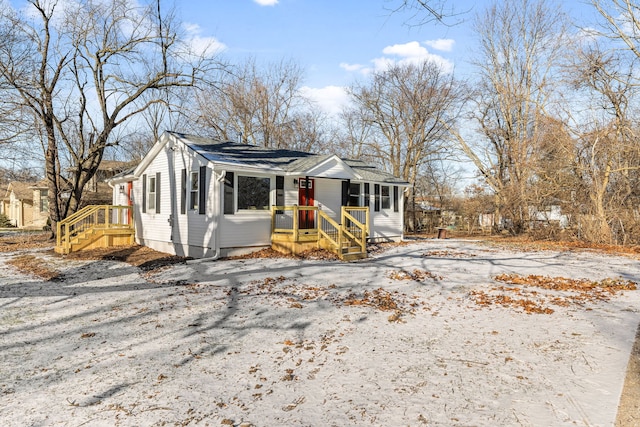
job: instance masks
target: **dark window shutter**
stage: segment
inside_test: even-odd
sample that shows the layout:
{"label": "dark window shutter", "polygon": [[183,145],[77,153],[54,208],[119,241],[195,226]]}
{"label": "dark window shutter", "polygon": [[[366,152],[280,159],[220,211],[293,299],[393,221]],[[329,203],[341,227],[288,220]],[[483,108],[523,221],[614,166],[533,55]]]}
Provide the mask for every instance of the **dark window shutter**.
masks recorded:
{"label": "dark window shutter", "polygon": [[207,186],[206,187],[207,179],[206,180],[207,167],[201,165],[199,175],[199,204],[198,206],[199,214],[205,214],[206,210]]}
{"label": "dark window shutter", "polygon": [[398,186],[394,186],[393,189],[393,196],[394,212],[398,212],[399,210],[399,191]]}
{"label": "dark window shutter", "polygon": [[156,184],[155,205],[155,211],[156,213],[160,213],[160,207],[161,181],[161,173],[157,171],[156,176]]}
{"label": "dark window shutter", "polygon": [[374,195],[375,199],[374,204],[374,211],[378,212],[379,210],[380,212],[380,185],[378,184],[374,184]]}
{"label": "dark window shutter", "polygon": [[276,176],[276,196],[275,205],[278,206],[284,206],[284,176]]}
{"label": "dark window shutter", "polygon": [[147,175],[145,174],[143,175],[142,184],[142,212],[146,214],[147,206]]}
{"label": "dark window shutter", "polygon": [[364,186],[364,205],[365,207],[369,207],[370,205],[370,185],[369,183],[365,183]]}
{"label": "dark window shutter", "polygon": [[186,204],[187,186],[186,188],[187,182],[187,170],[182,168],[181,173],[181,186],[180,213],[185,215],[186,211]]}
{"label": "dark window shutter", "polygon": [[349,201],[349,192],[350,184],[349,180],[345,180],[347,181],[342,181],[342,193],[341,206],[347,206]]}
{"label": "dark window shutter", "polygon": [[235,210],[234,201],[234,172],[226,172],[224,180],[224,214],[234,214]]}

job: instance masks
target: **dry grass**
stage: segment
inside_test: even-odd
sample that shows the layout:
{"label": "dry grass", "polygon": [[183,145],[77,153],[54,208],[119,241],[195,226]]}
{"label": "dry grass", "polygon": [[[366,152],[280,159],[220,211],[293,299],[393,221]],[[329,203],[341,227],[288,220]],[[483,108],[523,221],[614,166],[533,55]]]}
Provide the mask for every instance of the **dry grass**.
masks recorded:
{"label": "dry grass", "polygon": [[51,248],[55,245],[55,241],[51,237],[51,232],[13,232],[9,235],[0,237],[0,253],[12,252],[24,250],[35,249]]}
{"label": "dry grass", "polygon": [[27,274],[36,276],[50,282],[61,278],[60,274],[56,271],[47,267],[40,258],[33,255],[19,255],[7,261],[7,263],[15,267],[20,271]]}

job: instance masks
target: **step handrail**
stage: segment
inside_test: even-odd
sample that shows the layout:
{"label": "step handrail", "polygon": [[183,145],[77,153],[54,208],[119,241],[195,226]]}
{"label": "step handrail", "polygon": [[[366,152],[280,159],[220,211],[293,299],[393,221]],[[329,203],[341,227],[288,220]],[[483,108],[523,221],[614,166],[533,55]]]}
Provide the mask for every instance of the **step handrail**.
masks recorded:
{"label": "step handrail", "polygon": [[[125,223],[120,223],[120,214],[114,224],[110,217],[111,210],[130,210],[132,206],[102,205],[88,205],[71,215],[57,223],[57,233],[56,238],[58,247],[62,247],[65,252],[68,252],[71,246],[71,232],[82,233],[97,226],[102,226],[102,228],[112,228],[112,225],[118,225],[121,229],[123,224],[127,228],[133,228],[133,222]],[[102,210],[104,210],[104,214],[102,220],[95,214]],[[81,223],[83,225],[78,227]]]}
{"label": "step handrail", "polygon": [[[360,248],[362,253],[366,252],[366,240],[368,236],[368,224],[364,224],[357,219],[347,211],[350,208],[343,206],[341,210],[341,218],[342,228],[347,235],[357,243]],[[348,219],[356,228],[360,229],[360,236],[359,238],[353,234],[347,229],[346,224]]]}
{"label": "step handrail", "polygon": [[318,214],[320,220],[324,220],[335,230],[338,237],[337,241],[332,238],[319,224],[318,229],[318,233],[327,240],[334,246],[339,250],[341,246],[342,240],[341,238],[342,236],[341,230],[342,228],[336,221],[331,218],[323,211],[319,209]]}

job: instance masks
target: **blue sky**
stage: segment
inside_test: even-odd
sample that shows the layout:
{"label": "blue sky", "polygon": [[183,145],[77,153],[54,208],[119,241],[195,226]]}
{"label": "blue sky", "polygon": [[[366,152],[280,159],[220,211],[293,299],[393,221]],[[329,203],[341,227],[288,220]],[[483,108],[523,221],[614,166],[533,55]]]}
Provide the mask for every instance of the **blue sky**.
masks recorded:
{"label": "blue sky", "polygon": [[[410,17],[409,13],[393,13],[389,10],[395,3],[383,0],[191,0],[177,3],[179,15],[193,33],[204,39],[213,38],[221,45],[223,56],[234,61],[253,56],[259,61],[278,61],[282,59],[293,59],[305,69],[304,89],[328,111],[337,112],[345,97],[343,88],[373,69],[379,69],[386,62],[430,58],[440,62],[450,70],[462,66],[471,42],[469,21],[450,27],[433,23],[417,27],[404,24]],[[480,2],[468,1],[456,1],[456,8],[470,12],[459,17],[470,21]]]}
{"label": "blue sky", "polygon": [[[476,13],[482,12],[490,0],[450,0],[449,4],[461,13],[456,19],[462,22],[452,26],[430,23],[420,26],[409,26],[405,24],[412,16],[408,13],[391,13],[390,8],[400,1],[378,0],[189,0],[176,2],[179,15],[194,36],[219,43],[224,57],[235,61],[254,56],[258,61],[278,61],[284,58],[294,60],[304,68],[306,90],[326,108],[335,111],[344,99],[343,88],[373,69],[377,69],[390,61],[407,61],[430,58],[453,70],[458,77],[465,77],[472,71],[468,63],[473,54],[475,41],[470,25]],[[584,22],[593,16],[591,8],[585,5],[583,0],[568,0],[561,4],[571,15]]]}
{"label": "blue sky", "polygon": [[[260,62],[276,62],[283,59],[296,61],[305,71],[304,90],[328,112],[336,113],[346,100],[344,88],[373,70],[382,69],[388,62],[434,60],[455,73],[456,77],[466,78],[473,72],[468,62],[473,55],[476,40],[471,28],[474,15],[483,11],[494,0],[446,0],[448,6],[455,8],[457,25],[447,26],[433,22],[420,26],[408,26],[412,13],[392,13],[390,9],[399,4],[401,0],[163,0],[164,7],[174,4],[194,47],[210,43],[219,48],[220,56],[233,62],[238,62],[252,56]],[[573,17],[586,24],[593,23],[593,8],[586,4],[587,0],[556,0]],[[15,6],[24,8],[25,0],[9,0]],[[77,0],[58,0],[60,5]]]}

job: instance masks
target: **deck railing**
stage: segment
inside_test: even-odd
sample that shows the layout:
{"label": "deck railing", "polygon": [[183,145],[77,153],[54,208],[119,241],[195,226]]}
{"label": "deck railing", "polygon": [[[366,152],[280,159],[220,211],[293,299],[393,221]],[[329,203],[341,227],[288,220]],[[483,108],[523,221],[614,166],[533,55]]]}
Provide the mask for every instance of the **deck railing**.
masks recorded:
{"label": "deck railing", "polygon": [[134,226],[131,220],[131,206],[97,205],[89,205],[69,216],[61,221],[57,223],[57,246],[65,253],[69,252],[74,237],[81,236],[93,230],[100,229],[104,230],[109,229],[120,229],[133,230]]}
{"label": "deck railing", "polygon": [[342,250],[357,247],[360,253],[366,253],[366,241],[369,235],[369,209],[365,207],[341,207],[340,223],[328,216],[326,212],[314,206],[272,206],[272,233],[276,235],[287,235],[292,242],[305,242],[325,240],[332,249],[342,257]]}

